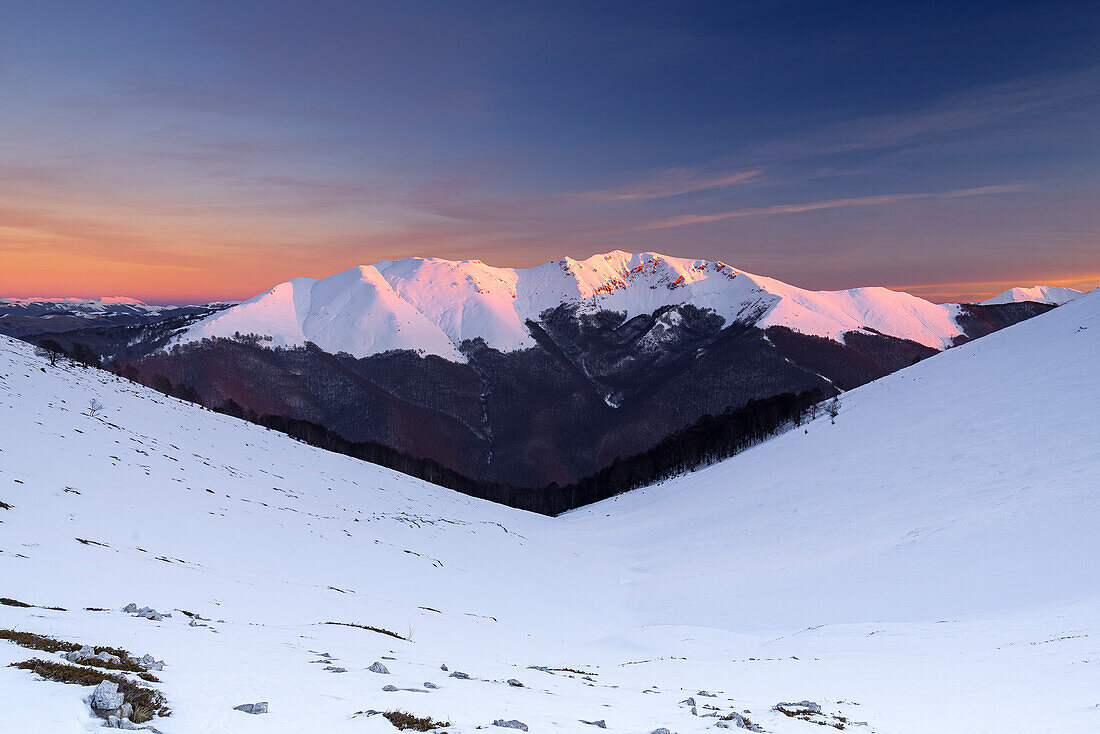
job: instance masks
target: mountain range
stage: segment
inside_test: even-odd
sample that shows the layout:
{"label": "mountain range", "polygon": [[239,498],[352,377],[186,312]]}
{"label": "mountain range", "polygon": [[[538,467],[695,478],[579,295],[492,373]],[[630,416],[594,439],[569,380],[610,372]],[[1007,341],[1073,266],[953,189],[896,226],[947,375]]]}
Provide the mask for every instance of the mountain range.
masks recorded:
{"label": "mountain range", "polygon": [[[354,268],[322,279],[296,278],[236,305],[216,304],[141,323],[34,334],[67,345],[86,343],[118,372],[172,394],[286,431],[306,440],[385,463],[458,489],[526,508],[555,513],[655,479],[670,466],[683,467],[684,446],[745,425],[762,425],[972,339],[1046,311],[1077,293],[1066,289],[1016,289],[982,304],[939,304],[879,286],[817,293],[740,270],[722,262],[616,251],[580,260],[568,258],[527,269],[496,268],[479,261],[410,258]],[[593,489],[593,477],[610,470],[618,478]]]}
{"label": "mountain range", "polygon": [[[528,325],[565,306],[583,317],[605,312],[621,314],[623,322],[660,311],[671,314],[643,337],[642,348],[655,347],[669,329],[679,324],[676,309],[687,305],[721,317],[723,324],[742,323],[762,328],[781,326],[801,334],[841,341],[848,332],[885,335],[940,350],[967,334],[960,304],[934,304],[910,294],[877,287],[828,292],[803,290],[774,279],[746,273],[720,261],[677,258],[654,253],[612,252],[577,261],[569,257],[529,269],[495,268],[482,262],[416,258],[360,266],[322,279],[296,278],[195,324],[174,340],[178,343],[245,333],[270,337],[272,346],[302,346],[308,341],[329,352],[363,357],[403,349],[465,363],[464,344],[479,340],[495,351],[512,352],[537,346]],[[983,304],[1029,301],[1059,304],[1078,292],[1039,285],[1032,289],[1014,289]]]}

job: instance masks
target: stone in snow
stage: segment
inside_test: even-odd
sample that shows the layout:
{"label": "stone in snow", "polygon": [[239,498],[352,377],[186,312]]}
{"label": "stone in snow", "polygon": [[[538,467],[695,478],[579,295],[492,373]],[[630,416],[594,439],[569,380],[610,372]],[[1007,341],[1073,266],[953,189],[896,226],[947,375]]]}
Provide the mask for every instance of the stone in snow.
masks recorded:
{"label": "stone in snow", "polygon": [[807,700],[796,702],[781,702],[776,704],[774,709],[786,712],[803,711],[820,714],[822,710],[820,705],[814,702]]}
{"label": "stone in snow", "polygon": [[255,715],[268,713],[268,702],[262,700],[262,702],[242,704],[234,707],[234,710],[236,710]]}
{"label": "stone in snow", "polygon": [[655,729],[649,734],[673,734],[669,729],[664,727],[659,728]]}
{"label": "stone in snow", "polygon": [[392,685],[386,685],[381,689],[385,692],[395,692],[399,690],[396,686]]}
{"label": "stone in snow", "polygon": [[431,682],[427,681],[423,683],[423,686],[428,689],[438,689],[439,687],[435,684]]}
{"label": "stone in snow", "polygon": [[66,659],[71,662],[80,662],[95,657],[95,653],[92,647],[84,645],[77,651],[70,652],[62,656]]}
{"label": "stone in snow", "polygon": [[139,666],[148,671],[162,671],[164,668],[164,661],[157,661],[151,654],[145,654],[136,661]]}
{"label": "stone in snow", "polygon": [[369,671],[380,674],[389,674],[388,669],[380,662],[376,660],[368,669]]}
{"label": "stone in snow", "polygon": [[130,603],[123,607],[121,611],[125,613],[132,614],[137,612],[138,608],[135,603]]}
{"label": "stone in snow", "polygon": [[607,729],[606,721],[604,720],[591,721],[585,720],[580,720],[583,724],[591,725],[603,729]]}
{"label": "stone in snow", "polygon": [[453,677],[459,679],[469,679],[470,677],[468,674],[460,671],[453,671],[449,677]]}
{"label": "stone in snow", "polygon": [[526,732],[528,731],[528,726],[522,722],[513,719],[506,721],[502,719],[493,720],[493,725],[495,726],[520,730]]}
{"label": "stone in snow", "polygon": [[449,670],[447,666],[445,664],[441,664],[440,669],[440,670],[445,672]]}
{"label": "stone in snow", "polygon": [[112,728],[124,730],[129,730],[144,729],[147,727],[140,727],[132,722],[128,718],[112,715],[107,718],[105,726],[108,728]]}
{"label": "stone in snow", "polygon": [[508,679],[507,682],[508,685],[514,687],[524,687],[522,683],[517,679]]}
{"label": "stone in snow", "polygon": [[100,712],[111,711],[121,708],[124,702],[124,694],[118,691],[118,684],[112,681],[104,680],[99,683],[92,695],[91,705],[93,709]]}
{"label": "stone in snow", "polygon": [[726,717],[724,717],[715,725],[721,728],[747,728],[742,716],[735,712],[733,712]]}

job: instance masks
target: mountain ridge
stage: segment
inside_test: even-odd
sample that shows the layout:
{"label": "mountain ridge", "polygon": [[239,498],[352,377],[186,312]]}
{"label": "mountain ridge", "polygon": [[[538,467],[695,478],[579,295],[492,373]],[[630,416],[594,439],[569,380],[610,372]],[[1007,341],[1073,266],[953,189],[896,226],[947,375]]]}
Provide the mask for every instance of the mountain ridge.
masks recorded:
{"label": "mountain ridge", "polygon": [[182,344],[209,338],[251,334],[269,337],[270,346],[301,346],[310,341],[331,353],[346,352],[358,358],[401,348],[466,363],[463,344],[478,339],[504,353],[536,346],[527,323],[562,305],[576,308],[581,315],[610,310],[630,318],[670,306],[692,305],[714,312],[728,323],[750,323],[763,328],[782,326],[807,335],[842,341],[847,332],[877,333],[911,341],[939,350],[951,346],[965,331],[958,322],[960,304],[936,304],[904,292],[876,286],[833,291],[812,291],[738,269],[721,261],[674,257],[652,252],[633,253],[618,250],[578,260],[569,257],[524,269],[493,267],[481,261],[415,257],[355,267],[323,278],[294,278],[192,325],[172,342]]}

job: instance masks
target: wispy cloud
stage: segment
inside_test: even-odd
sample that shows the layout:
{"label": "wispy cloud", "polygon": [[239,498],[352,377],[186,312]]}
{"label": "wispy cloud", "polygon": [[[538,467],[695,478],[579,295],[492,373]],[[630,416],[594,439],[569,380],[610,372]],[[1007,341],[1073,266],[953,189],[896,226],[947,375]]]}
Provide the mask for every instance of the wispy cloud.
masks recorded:
{"label": "wispy cloud", "polygon": [[763,159],[843,154],[896,148],[938,142],[952,135],[988,135],[990,129],[1009,124],[1017,125],[1030,116],[1060,114],[1081,109],[1083,104],[1100,98],[1100,67],[1094,66],[1071,73],[1029,76],[959,91],[942,97],[925,107],[902,113],[875,115],[846,120],[818,129],[811,135],[793,139],[779,140],[760,146],[755,153]]}
{"label": "wispy cloud", "polygon": [[854,207],[877,206],[918,199],[946,199],[1020,192],[1024,187],[1017,185],[993,185],[989,186],[940,192],[889,194],[824,200],[792,204],[783,204],[764,207],[745,208],[710,214],[697,214],[679,215],[638,226],[637,231],[657,230],[719,221],[736,218],[781,215]]}
{"label": "wispy cloud", "polygon": [[573,198],[595,201],[614,201],[643,200],[665,198],[701,191],[754,182],[760,178],[761,170],[751,170],[706,174],[689,167],[673,167],[664,169],[645,179],[617,188],[585,192],[569,195]]}

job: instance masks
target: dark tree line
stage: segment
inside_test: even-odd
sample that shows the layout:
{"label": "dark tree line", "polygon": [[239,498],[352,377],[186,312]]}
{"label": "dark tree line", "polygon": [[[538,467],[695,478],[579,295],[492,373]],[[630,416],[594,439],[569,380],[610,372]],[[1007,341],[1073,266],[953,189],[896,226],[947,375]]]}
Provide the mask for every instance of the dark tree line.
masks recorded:
{"label": "dark tree line", "polygon": [[231,400],[214,409],[277,430],[311,445],[364,460],[468,495],[551,516],[684,473],[729,457],[777,433],[786,425],[800,424],[807,418],[816,416],[817,404],[823,396],[816,390],[797,394],[787,393],[758,400],[716,416],[705,415],[693,425],[672,434],[647,451],[624,459],[616,459],[608,468],[567,486],[524,487],[474,479],[454,471],[431,459],[418,458],[376,442],[353,442],[314,422],[282,416],[254,414]]}
{"label": "dark tree line", "polygon": [[[261,425],[288,435],[307,444],[379,465],[467,495],[551,516],[694,470],[729,457],[776,434],[786,426],[799,425],[821,413],[835,417],[836,400],[821,405],[824,396],[818,389],[799,393],[785,393],[751,401],[739,408],[730,408],[718,415],[705,415],[692,425],[672,433],[647,451],[625,458],[618,458],[607,467],[574,483],[563,486],[525,487],[475,479],[453,470],[432,459],[416,457],[380,443],[371,441],[350,441],[339,434],[315,422],[280,415],[258,414],[230,399],[210,408],[215,411]],[[201,397],[192,386],[174,384],[165,375],[157,374],[150,379],[150,386],[163,393],[202,405]],[[117,371],[121,376],[131,377],[133,371],[123,368]]]}
{"label": "dark tree line", "polygon": [[71,345],[67,350],[56,340],[47,338],[39,340],[36,345],[35,353],[47,359],[51,365],[55,365],[63,358],[67,358],[86,367],[102,368],[101,359],[94,349],[82,342],[77,342]]}
{"label": "dark tree line", "polygon": [[554,515],[694,470],[729,457],[778,433],[784,426],[792,424],[800,425],[805,419],[816,415],[816,406],[823,396],[818,390],[797,393],[786,393],[750,401],[743,407],[735,409],[729,408],[720,415],[704,415],[692,425],[671,434],[647,451],[624,459],[616,459],[611,465],[575,483],[561,487],[552,484],[542,492],[545,503],[541,508],[526,508]]}

